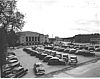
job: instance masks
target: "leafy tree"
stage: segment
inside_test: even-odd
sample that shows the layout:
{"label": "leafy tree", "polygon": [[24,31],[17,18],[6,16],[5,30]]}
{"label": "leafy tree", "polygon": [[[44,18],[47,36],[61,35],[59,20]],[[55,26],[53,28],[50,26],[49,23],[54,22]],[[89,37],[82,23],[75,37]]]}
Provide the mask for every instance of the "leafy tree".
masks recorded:
{"label": "leafy tree", "polygon": [[13,33],[17,31],[21,30],[24,25],[25,21],[24,20],[24,15],[19,12],[16,7],[16,2],[18,1],[12,0],[0,0],[0,64],[1,68],[0,66],[1,70],[1,77],[3,77],[2,74],[2,65],[6,63],[7,48],[8,44],[7,37],[8,34],[9,36],[8,32],[10,31],[11,32],[12,30]]}
{"label": "leafy tree", "polygon": [[10,30],[8,33],[7,39],[8,43],[9,48],[10,47],[13,47],[14,49],[14,45],[15,46],[18,39],[18,35],[14,32],[16,31]]}

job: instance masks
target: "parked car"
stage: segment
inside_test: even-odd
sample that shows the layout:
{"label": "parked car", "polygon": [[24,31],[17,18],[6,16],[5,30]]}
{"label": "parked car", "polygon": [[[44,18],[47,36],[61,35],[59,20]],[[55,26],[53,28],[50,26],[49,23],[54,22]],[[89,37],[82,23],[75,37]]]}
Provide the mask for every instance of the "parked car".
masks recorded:
{"label": "parked car", "polygon": [[93,47],[89,47],[88,50],[92,52],[93,51],[95,51],[95,48]]}
{"label": "parked car", "polygon": [[15,67],[19,67],[20,66],[20,62],[16,62],[16,63],[7,64],[13,68]]}
{"label": "parked car", "polygon": [[62,57],[67,63],[69,59],[69,58],[67,54],[63,54]]}
{"label": "parked car", "polygon": [[58,64],[59,65],[66,65],[66,61],[63,59],[59,59]]}
{"label": "parked car", "polygon": [[58,48],[57,51],[59,52],[63,52],[64,50],[64,48]]}
{"label": "parked car", "polygon": [[35,55],[39,52],[34,50],[29,54],[32,56],[37,56]]}
{"label": "parked car", "polygon": [[29,69],[25,69],[21,66],[17,67],[16,67],[9,71],[5,71],[5,78],[19,78],[26,74],[28,70]]}
{"label": "parked car", "polygon": [[77,55],[83,55],[86,51],[89,52],[91,51],[85,50],[78,50],[74,53]]}
{"label": "parked car", "polygon": [[7,63],[10,64],[18,62],[18,60],[8,60]]}
{"label": "parked car", "polygon": [[49,65],[58,65],[59,59],[58,57],[53,57],[49,59],[48,64]]}
{"label": "parked car", "polygon": [[12,71],[13,74],[15,74],[15,77],[18,78],[22,77],[23,76],[27,73],[28,69],[25,69],[21,66],[14,68]]}
{"label": "parked car", "polygon": [[78,60],[76,56],[71,56],[69,59],[69,65],[76,65],[78,62]]}
{"label": "parked car", "polygon": [[69,50],[71,49],[67,48],[64,50],[64,53],[69,53]]}
{"label": "parked car", "polygon": [[43,53],[42,53],[39,57],[40,60],[42,60],[48,55]]}
{"label": "parked car", "polygon": [[100,52],[100,48],[96,48],[95,50],[96,52]]}
{"label": "parked car", "polygon": [[10,73],[10,74],[4,76],[3,78],[15,78],[15,74]]}
{"label": "parked car", "polygon": [[53,57],[49,59],[48,64],[49,65],[66,65],[66,61],[62,60],[64,59],[60,59],[57,57]]}
{"label": "parked car", "polygon": [[78,50],[72,48],[72,49],[69,50],[69,54],[76,54],[74,53]]}
{"label": "parked car", "polygon": [[7,56],[7,58],[16,58],[18,57],[14,55],[11,55]]}
{"label": "parked car", "polygon": [[17,57],[9,57],[5,59],[8,61],[11,60],[17,60],[18,61]]}
{"label": "parked car", "polygon": [[15,53],[13,52],[8,52],[8,56],[11,55],[15,55]]}
{"label": "parked car", "polygon": [[59,57],[57,58],[62,59],[62,54],[60,53],[58,54],[57,52],[56,57]]}
{"label": "parked car", "polygon": [[51,51],[51,56],[55,57],[56,56],[56,52],[55,51]]}
{"label": "parked car", "polygon": [[43,62],[48,62],[50,58],[54,57],[50,55],[46,55],[48,56],[44,57]]}
{"label": "parked car", "polygon": [[34,69],[35,75],[44,75],[45,74],[45,70],[43,64],[40,62],[36,63],[34,65],[33,71]]}

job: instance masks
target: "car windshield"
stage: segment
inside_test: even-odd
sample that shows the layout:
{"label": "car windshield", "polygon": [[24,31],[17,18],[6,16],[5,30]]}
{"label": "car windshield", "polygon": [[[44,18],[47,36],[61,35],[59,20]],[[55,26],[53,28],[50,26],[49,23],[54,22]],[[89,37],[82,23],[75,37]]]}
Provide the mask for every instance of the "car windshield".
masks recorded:
{"label": "car windshield", "polygon": [[76,57],[69,57],[72,59],[76,59]]}
{"label": "car windshield", "polygon": [[43,65],[41,64],[37,64],[36,67],[43,67]]}

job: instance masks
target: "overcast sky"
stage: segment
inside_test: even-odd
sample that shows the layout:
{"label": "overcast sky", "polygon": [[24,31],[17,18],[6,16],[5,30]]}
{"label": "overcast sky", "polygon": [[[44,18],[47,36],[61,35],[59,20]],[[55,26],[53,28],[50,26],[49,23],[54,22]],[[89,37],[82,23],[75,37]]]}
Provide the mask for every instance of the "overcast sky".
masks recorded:
{"label": "overcast sky", "polygon": [[47,34],[51,37],[57,36],[62,37],[69,37],[73,36],[77,34],[98,33],[100,33],[100,0],[18,0],[17,5],[18,3],[18,8],[24,15],[25,13],[25,21],[26,21],[25,25],[22,30],[25,31],[30,31],[37,32],[45,34]]}

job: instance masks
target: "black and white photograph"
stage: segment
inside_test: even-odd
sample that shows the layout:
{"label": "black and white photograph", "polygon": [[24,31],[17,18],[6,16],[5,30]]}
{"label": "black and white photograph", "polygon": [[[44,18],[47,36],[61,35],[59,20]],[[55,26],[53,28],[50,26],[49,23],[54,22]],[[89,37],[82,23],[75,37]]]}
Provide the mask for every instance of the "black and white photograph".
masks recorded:
{"label": "black and white photograph", "polygon": [[100,78],[100,0],[0,0],[0,78]]}

